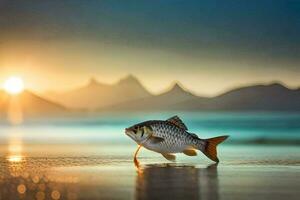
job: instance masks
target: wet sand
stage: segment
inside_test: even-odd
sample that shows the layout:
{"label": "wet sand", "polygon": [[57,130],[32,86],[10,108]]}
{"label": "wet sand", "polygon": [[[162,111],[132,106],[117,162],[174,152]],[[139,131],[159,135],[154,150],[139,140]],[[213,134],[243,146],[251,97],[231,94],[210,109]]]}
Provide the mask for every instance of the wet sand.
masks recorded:
{"label": "wet sand", "polygon": [[[254,151],[252,147],[224,147],[221,154],[222,162],[217,165],[210,162],[202,155],[192,157],[179,156],[177,163],[169,163],[159,155],[143,150],[139,157],[140,166],[136,167],[132,161],[132,153],[135,147],[129,146],[120,152],[111,146],[109,151],[94,151],[92,146],[66,146],[64,151],[60,145],[49,146],[45,145],[24,149],[24,155],[6,155],[2,152],[0,160],[0,199],[120,199],[212,199],[216,200],[223,199],[257,199],[298,199],[300,182],[300,168],[299,149],[295,148],[286,149],[270,148],[258,148]],[[284,152],[277,156],[269,156],[270,152],[275,153]],[[248,155],[242,157],[247,151]],[[54,150],[59,148],[59,152]]]}

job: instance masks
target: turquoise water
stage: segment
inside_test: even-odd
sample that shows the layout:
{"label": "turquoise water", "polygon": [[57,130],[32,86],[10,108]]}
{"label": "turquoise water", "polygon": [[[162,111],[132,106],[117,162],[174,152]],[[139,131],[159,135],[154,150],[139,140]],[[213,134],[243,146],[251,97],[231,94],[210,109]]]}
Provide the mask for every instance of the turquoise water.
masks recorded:
{"label": "turquoise water", "polygon": [[12,126],[4,119],[0,123],[0,139],[1,143],[5,143],[7,138],[14,134],[18,135],[18,137],[22,137],[22,142],[39,143],[98,143],[131,143],[130,139],[124,135],[124,128],[145,120],[158,119],[166,119],[176,114],[179,115],[186,124],[190,132],[196,133],[201,138],[207,138],[226,134],[230,135],[230,139],[225,144],[237,144],[258,143],[262,141],[268,141],[272,144],[275,139],[275,144],[296,145],[300,145],[300,113],[270,113],[259,112],[237,113],[217,113],[205,112],[201,113],[140,113],[120,114],[116,113],[80,116],[52,118],[41,118],[25,119],[22,125]]}

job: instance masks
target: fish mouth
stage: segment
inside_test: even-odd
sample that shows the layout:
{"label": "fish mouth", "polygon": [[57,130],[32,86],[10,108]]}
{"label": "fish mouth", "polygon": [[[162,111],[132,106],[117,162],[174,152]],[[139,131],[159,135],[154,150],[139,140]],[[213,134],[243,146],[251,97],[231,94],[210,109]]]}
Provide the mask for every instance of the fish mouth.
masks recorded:
{"label": "fish mouth", "polygon": [[125,134],[131,138],[131,139],[135,140],[135,138],[133,134],[131,129],[127,128],[125,128]]}
{"label": "fish mouth", "polygon": [[125,128],[125,134],[128,135],[130,134],[130,129],[129,128]]}
{"label": "fish mouth", "polygon": [[128,128],[125,128],[125,134],[129,136],[130,136],[132,131]]}

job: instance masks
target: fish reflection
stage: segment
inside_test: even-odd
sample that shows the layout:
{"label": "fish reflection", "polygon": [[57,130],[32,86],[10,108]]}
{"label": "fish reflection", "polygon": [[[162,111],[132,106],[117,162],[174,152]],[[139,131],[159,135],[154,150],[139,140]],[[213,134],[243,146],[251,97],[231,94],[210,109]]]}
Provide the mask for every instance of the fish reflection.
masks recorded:
{"label": "fish reflection", "polygon": [[136,186],[135,197],[137,200],[158,199],[187,199],[191,200],[194,199],[215,200],[219,200],[219,189],[217,169],[217,164],[210,165],[206,168],[197,168],[194,166],[190,166],[171,164],[159,164],[155,165],[146,165],[143,169],[139,165],[138,174],[136,180]]}

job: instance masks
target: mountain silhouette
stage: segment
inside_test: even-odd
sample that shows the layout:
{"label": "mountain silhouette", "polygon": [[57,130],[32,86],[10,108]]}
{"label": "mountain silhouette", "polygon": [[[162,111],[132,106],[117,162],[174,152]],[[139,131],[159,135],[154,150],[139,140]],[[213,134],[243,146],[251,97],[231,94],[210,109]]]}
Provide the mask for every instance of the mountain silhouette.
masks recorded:
{"label": "mountain silhouette", "polygon": [[166,91],[158,95],[154,95],[144,98],[137,99],[133,101],[129,101],[125,102],[105,108],[105,109],[112,110],[153,110],[162,109],[164,110],[175,104],[189,100],[194,100],[200,98],[195,95],[189,91],[183,88],[180,83],[176,82],[177,83],[174,83],[172,87]]}
{"label": "mountain silhouette", "polygon": [[91,78],[88,84],[80,88],[65,92],[48,95],[50,99],[63,105],[70,108],[79,108],[88,109],[92,111],[160,111],[164,110],[181,111],[265,111],[300,111],[300,88],[292,89],[288,88],[282,84],[277,82],[264,85],[254,85],[236,88],[214,97],[204,97],[198,96],[183,87],[180,83],[176,82],[167,90],[157,95],[153,95],[145,89],[135,76],[129,75],[114,84],[106,84],[99,82],[95,79]]}
{"label": "mountain silhouette", "polygon": [[300,111],[300,89],[290,89],[279,83],[273,83],[268,85],[257,85],[238,88],[229,91],[217,96],[209,98],[196,96],[184,89],[176,83],[172,89],[159,95],[120,104],[106,108],[109,110],[149,110],[158,111],[162,110],[185,111]]}
{"label": "mountain silhouette", "polygon": [[10,95],[3,91],[0,91],[0,113],[5,114],[10,110],[13,109],[13,110],[17,108],[19,113],[21,111],[23,115],[38,115],[42,114],[43,115],[47,115],[65,113],[69,110],[68,109],[56,103],[50,101],[31,92],[27,90],[26,90],[21,93],[17,95]]}
{"label": "mountain silhouette", "polygon": [[92,78],[87,85],[80,88],[65,92],[59,93],[51,93],[45,94],[48,98],[70,108],[86,108],[92,110],[97,108],[101,108],[112,105],[124,102],[147,97],[152,96],[143,86],[136,77],[132,75],[129,75],[114,84],[107,84],[101,83]]}
{"label": "mountain silhouette", "polygon": [[213,98],[188,100],[177,104],[172,106],[171,109],[196,110],[212,110],[221,111],[250,110],[258,110],[290,111],[300,110],[300,91],[296,90],[290,89],[279,83],[274,83],[267,85],[258,85],[243,87],[231,90]]}

